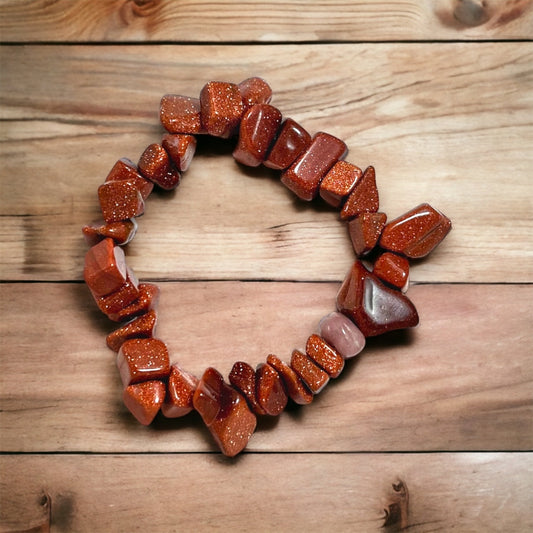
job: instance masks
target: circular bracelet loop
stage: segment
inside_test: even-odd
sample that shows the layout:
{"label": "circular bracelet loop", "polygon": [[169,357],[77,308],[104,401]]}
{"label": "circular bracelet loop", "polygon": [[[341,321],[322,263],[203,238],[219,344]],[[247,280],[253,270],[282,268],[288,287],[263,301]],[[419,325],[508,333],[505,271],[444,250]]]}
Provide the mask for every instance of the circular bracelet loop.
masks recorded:
{"label": "circular bracelet loop", "polygon": [[[319,132],[311,136],[302,126],[270,104],[272,93],[270,85],[254,76],[238,84],[214,81],[205,84],[198,99],[174,94],[162,96],[159,118],[166,131],[160,142],[147,147],[136,164],[124,158],[117,161],[97,191],[103,221],[84,226],[83,233],[90,248],[85,257],[84,278],[99,309],[111,320],[123,324],[107,336],[107,346],[117,353],[117,365],[123,386],[123,402],[141,424],[149,425],[160,410],[164,417],[181,417],[196,409],[224,455],[234,456],[245,448],[255,429],[258,416],[278,416],[290,401],[300,405],[309,404],[328,382],[341,374],[346,361],[362,351],[367,337],[417,325],[419,320],[415,307],[405,294],[409,277],[409,259],[423,258],[437,246],[451,229],[450,220],[428,204],[422,204],[390,222],[380,208],[374,167],[361,168],[344,160],[348,151],[345,143],[331,134]],[[319,321],[317,331],[308,337],[304,350],[293,350],[288,363],[271,353],[255,368],[245,362],[235,361],[227,380],[214,368],[209,366],[199,378],[181,368],[171,357],[165,343],[155,336],[159,288],[153,283],[139,283],[126,261],[123,246],[133,239],[137,230],[136,217],[143,215],[145,203],[155,186],[165,190],[175,189],[191,163],[196,149],[197,134],[237,139],[233,154],[236,161],[247,166],[262,166],[281,171],[281,182],[304,202],[320,199],[339,211],[341,220],[347,222],[348,232],[357,258],[337,293],[337,308]]]}

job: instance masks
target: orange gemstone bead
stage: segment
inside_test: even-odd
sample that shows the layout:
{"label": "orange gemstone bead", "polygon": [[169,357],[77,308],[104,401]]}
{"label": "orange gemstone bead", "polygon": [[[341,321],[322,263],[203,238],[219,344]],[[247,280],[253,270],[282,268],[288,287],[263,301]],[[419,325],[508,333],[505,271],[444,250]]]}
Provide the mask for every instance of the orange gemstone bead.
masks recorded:
{"label": "orange gemstone bead", "polygon": [[123,391],[123,400],[125,405],[135,417],[142,425],[149,425],[153,420],[157,414],[165,398],[165,384],[158,380],[153,380],[127,386]]}
{"label": "orange gemstone bead", "polygon": [[162,97],[160,104],[160,121],[164,128],[170,133],[179,134],[179,133],[196,135],[197,134],[206,133],[201,123],[200,103],[199,99],[179,95],[167,94]]}
{"label": "orange gemstone bead", "polygon": [[167,152],[171,160],[179,171],[184,172],[188,169],[195,153],[197,144],[196,138],[192,135],[180,134],[165,134],[162,139],[162,146]]}
{"label": "orange gemstone bead", "polygon": [[179,172],[171,162],[169,155],[161,144],[153,143],[146,148],[139,160],[138,167],[142,175],[165,190],[171,190],[177,187],[179,184],[181,176]]}
{"label": "orange gemstone bead", "polygon": [[122,158],[116,162],[107,176],[105,182],[114,181],[128,181],[134,185],[139,191],[143,199],[145,201],[152,191],[154,186],[154,184],[142,176],[133,162],[126,158]]}
{"label": "orange gemstone bead", "polygon": [[262,415],[267,414],[258,401],[256,392],[257,388],[257,377],[256,372],[251,365],[245,362],[237,361],[232,368],[229,375],[229,380],[232,386],[236,388],[246,399],[250,407],[255,414]]}
{"label": "orange gemstone bead", "polygon": [[123,249],[115,245],[112,239],[108,238],[101,241],[89,249],[85,256],[84,279],[94,296],[106,296],[118,290],[126,283],[127,271],[127,266]]}
{"label": "orange gemstone bead", "polygon": [[240,124],[238,144],[233,152],[233,157],[240,163],[249,166],[259,166],[264,160],[268,150],[273,142],[281,123],[282,116],[280,111],[274,107],[267,104],[258,104],[249,108],[244,114]]}
{"label": "orange gemstone bead", "polygon": [[93,246],[105,239],[109,238],[113,240],[116,245],[124,245],[130,242],[136,234],[137,228],[137,223],[134,219],[108,223],[100,222],[87,225],[82,228],[83,235],[88,245]]}
{"label": "orange gemstone bead", "polygon": [[147,312],[157,307],[158,301],[159,301],[160,291],[157,285],[148,283],[138,283],[137,297],[129,304],[117,310],[117,311],[108,313],[108,317],[112,320],[118,322],[131,319],[132,318]]}
{"label": "orange gemstone bead", "polygon": [[189,413],[193,408],[193,396],[199,381],[196,377],[180,368],[178,365],[172,365],[168,381],[167,392],[165,400],[161,407],[162,414],[168,418],[175,418],[183,416]]}
{"label": "orange gemstone bead", "polygon": [[109,181],[101,185],[98,189],[98,196],[101,209],[104,220],[109,223],[125,220],[142,215],[144,211],[144,202],[141,194],[138,188],[132,183],[128,181]]}
{"label": "orange gemstone bead", "polygon": [[217,137],[228,138],[237,133],[240,121],[244,111],[244,106],[238,85],[232,83],[212,81],[208,83],[203,87],[200,95],[201,113],[201,122],[208,134]]}
{"label": "orange gemstone bead", "polygon": [[326,174],[337,161],[345,156],[347,152],[347,147],[343,141],[329,134],[322,132],[318,132],[314,137],[310,145],[298,158],[291,166],[282,173],[281,182],[302,199],[308,201],[312,200],[317,196],[320,183]]}
{"label": "orange gemstone bead", "polygon": [[266,81],[258,77],[251,77],[239,83],[238,86],[242,99],[245,110],[257,104],[267,104],[270,102],[272,95],[272,89]]}
{"label": "orange gemstone bead", "polygon": [[307,386],[312,393],[317,394],[326,386],[329,380],[329,375],[317,365],[307,354],[303,353],[298,350],[294,350],[292,354],[290,365],[291,367]]}
{"label": "orange gemstone bead", "polygon": [[125,341],[121,346],[118,352],[117,359],[117,365],[124,387],[132,384],[150,380],[159,380],[166,379],[170,372],[169,354],[165,343],[158,339],[154,338],[133,338]]}
{"label": "orange gemstone bead", "polygon": [[311,143],[311,136],[302,126],[292,119],[288,117],[283,123],[277,137],[264,162],[264,166],[277,170],[285,170],[308,148]]}
{"label": "orange gemstone bead", "polygon": [[149,338],[154,336],[157,319],[156,312],[152,310],[143,315],[142,315],[110,333],[106,338],[106,343],[111,350],[118,352],[122,344],[127,340],[133,338]]}
{"label": "orange gemstone bead", "polygon": [[387,224],[382,233],[380,240],[380,246],[390,251],[400,253],[410,258],[422,258],[429,254],[446,236],[451,229],[451,221],[444,215],[426,203],[424,203]]}
{"label": "orange gemstone bead", "polygon": [[389,252],[385,252],[378,257],[374,264],[373,274],[385,282],[400,290],[404,291],[408,285],[409,275],[409,262],[405,257],[395,254]]}
{"label": "orange gemstone bead", "polygon": [[354,219],[349,221],[348,225],[349,235],[355,252],[358,257],[365,255],[374,249],[378,241],[382,231],[386,223],[387,217],[385,213],[376,212],[378,213],[363,213]]}
{"label": "orange gemstone bead", "polygon": [[346,201],[341,211],[340,216],[342,220],[349,220],[366,212],[377,212],[379,208],[379,196],[376,184],[375,171],[374,167],[370,166],[364,172],[362,177],[358,182]]}
{"label": "orange gemstone bead", "polygon": [[279,415],[285,409],[288,399],[281,377],[275,369],[269,364],[261,363],[256,370],[257,378],[256,394],[258,403],[268,415],[275,416]]}
{"label": "orange gemstone bead", "polygon": [[339,161],[333,165],[320,184],[319,193],[324,201],[336,208],[340,207],[348,195],[349,195],[363,175],[362,170],[357,166],[345,161]]}
{"label": "orange gemstone bead", "polygon": [[312,334],[308,339],[306,345],[306,354],[321,368],[332,378],[337,378],[341,373],[344,367],[344,359],[339,353],[322,338],[316,334]]}
{"label": "orange gemstone bead", "polygon": [[267,356],[267,363],[271,366],[278,372],[282,379],[289,397],[297,404],[302,405],[308,405],[313,399],[313,394],[307,387],[302,380],[290,366],[273,354]]}

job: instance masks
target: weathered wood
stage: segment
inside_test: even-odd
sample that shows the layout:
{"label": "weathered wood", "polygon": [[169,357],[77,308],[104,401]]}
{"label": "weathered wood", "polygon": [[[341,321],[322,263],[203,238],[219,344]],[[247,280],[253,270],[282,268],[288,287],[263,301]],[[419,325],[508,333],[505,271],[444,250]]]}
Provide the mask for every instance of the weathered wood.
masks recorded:
{"label": "weathered wood", "polygon": [[358,2],[325,0],[309,2],[296,0],[267,2],[251,1],[245,3],[234,0],[213,3],[203,0],[192,2],[129,0],[63,0],[51,2],[43,0],[1,0],[0,5],[0,37],[7,42],[107,41],[225,42],[232,41],[260,42],[345,41],[438,40],[523,39],[532,38],[533,11],[530,0],[435,0],[428,2],[409,0]]}
{"label": "weathered wood", "polygon": [[[426,200],[452,218],[454,230],[432,257],[412,269],[414,281],[529,282],[533,279],[531,236],[532,201],[530,171],[533,165],[533,112],[532,43],[425,44],[396,44],[237,47],[227,46],[2,47],[3,80],[0,89],[3,124],[0,212],[3,216],[0,243],[0,277],[5,280],[51,280],[80,279],[85,248],[79,228],[98,216],[96,189],[118,157],[137,159],[146,145],[159,139],[158,108],[160,96],[168,91],[196,95],[208,79],[239,80],[253,74],[264,76],[274,88],[274,104],[312,131],[325,130],[344,139],[351,150],[347,159],[362,166],[376,165],[382,208],[392,218]],[[278,181],[275,173],[238,168],[231,156],[231,143],[210,143],[203,139],[195,161],[175,194],[157,194],[150,198],[136,239],[129,249],[130,263],[140,277],[174,279],[228,279],[341,280],[354,257],[345,228],[331,209],[299,203]]]}
{"label": "weathered wood", "polygon": [[40,456],[17,455],[0,457],[3,504],[0,508],[3,531],[23,530],[42,519],[43,494],[50,497],[52,530],[84,532],[105,531],[307,531],[311,532],[398,531],[399,523],[383,530],[385,511],[399,499],[393,487],[401,481],[408,492],[406,528],[417,533],[430,531],[495,532],[505,531],[526,532],[533,528],[531,493],[533,489],[533,455],[506,453],[435,453],[431,454],[288,454],[246,454],[231,462],[212,455]]}
{"label": "weathered wood", "polygon": [[[532,339],[529,326],[533,310],[533,285],[417,285],[408,291],[421,316],[421,326],[409,334],[398,334],[371,340],[361,357],[348,363],[343,375],[329,385],[308,407],[290,409],[278,418],[261,421],[248,449],[255,451],[304,451],[525,450],[533,448],[533,368],[530,361]],[[105,347],[105,335],[115,327],[97,311],[85,287],[80,284],[0,284],[2,331],[0,442],[2,451],[48,452],[79,451],[95,452],[198,451],[216,449],[195,413],[179,420],[158,419],[151,428],[140,426],[123,406],[114,353]],[[173,359],[198,376],[211,364],[227,375],[234,361],[243,360],[255,366],[273,352],[287,361],[293,348],[302,347],[322,316],[332,311],[338,284],[208,282],[163,283],[157,336],[167,342]]]}

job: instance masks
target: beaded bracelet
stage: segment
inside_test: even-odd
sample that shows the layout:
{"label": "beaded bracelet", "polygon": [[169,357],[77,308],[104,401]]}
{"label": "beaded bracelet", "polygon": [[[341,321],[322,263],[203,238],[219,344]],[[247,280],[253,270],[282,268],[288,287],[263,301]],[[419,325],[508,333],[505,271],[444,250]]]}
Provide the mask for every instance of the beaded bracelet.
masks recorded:
{"label": "beaded bracelet", "polygon": [[[162,96],[159,118],[166,131],[160,144],[150,144],[142,154],[137,165],[124,158],[116,162],[97,192],[104,221],[85,226],[83,233],[90,248],[85,257],[84,278],[100,310],[112,320],[123,324],[107,336],[107,345],[117,353],[117,365],[123,385],[123,402],[141,424],[149,425],[160,410],[166,418],[182,417],[194,409],[198,412],[224,455],[234,456],[245,448],[256,427],[257,416],[277,416],[284,410],[289,400],[300,405],[308,405],[330,380],[340,376],[346,360],[362,352],[367,337],[417,325],[419,320],[415,307],[404,294],[408,287],[409,260],[427,256],[451,230],[451,220],[427,204],[422,204],[389,223],[385,214],[379,211],[379,199],[374,168],[370,166],[364,170],[344,160],[348,149],[343,141],[325,132],[318,132],[312,137],[300,124],[289,118],[283,120],[281,112],[270,104],[272,90],[263,79],[252,77],[238,84],[214,81],[206,83],[197,99],[173,94]],[[281,171],[281,182],[305,202],[319,198],[340,211],[340,218],[347,222],[349,235],[357,258],[340,288],[336,301],[337,309],[320,320],[317,333],[310,334],[304,350],[293,350],[289,364],[272,354],[255,368],[240,360],[233,365],[227,381],[214,367],[208,367],[199,379],[171,361],[166,344],[155,336],[159,288],[151,283],[139,283],[126,263],[122,246],[131,241],[137,230],[136,218],[143,214],[145,201],[156,185],[165,190],[176,189],[196,150],[196,135],[202,134],[225,138],[238,137],[233,157],[244,166],[263,166]],[[371,271],[360,259],[376,258]]]}

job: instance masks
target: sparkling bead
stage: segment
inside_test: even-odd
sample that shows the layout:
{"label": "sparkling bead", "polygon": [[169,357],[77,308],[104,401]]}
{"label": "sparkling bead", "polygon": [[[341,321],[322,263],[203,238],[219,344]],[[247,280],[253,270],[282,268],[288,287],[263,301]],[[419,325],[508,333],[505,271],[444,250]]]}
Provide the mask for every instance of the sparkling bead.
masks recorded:
{"label": "sparkling bead", "polygon": [[329,380],[329,375],[320,368],[319,368],[307,354],[303,353],[298,350],[294,350],[292,354],[290,365],[291,367],[307,386],[313,394],[317,394],[325,387]]}
{"label": "sparkling bead", "polygon": [[337,296],[337,309],[352,319],[366,337],[378,335],[393,330],[416,326],[419,320],[417,312],[411,301],[403,294],[386,286],[376,277],[365,268],[360,261],[356,261],[347,276],[341,287]]}
{"label": "sparkling bead", "polygon": [[278,170],[285,170],[308,148],[311,143],[311,136],[302,126],[292,119],[288,118],[283,123],[276,139],[264,163],[266,167]]}
{"label": "sparkling bead", "polygon": [[165,400],[161,407],[162,414],[168,418],[175,418],[183,416],[189,413],[193,408],[193,396],[198,384],[198,378],[180,368],[179,366],[173,364],[169,375]]}
{"label": "sparkling bead", "polygon": [[278,416],[284,409],[287,403],[288,398],[283,385],[282,379],[276,370],[268,364],[263,363],[258,366],[256,372],[257,378],[256,395],[258,402],[267,415]]}
{"label": "sparkling bead", "polygon": [[141,194],[137,187],[132,183],[128,181],[108,181],[98,187],[98,196],[101,209],[104,220],[109,223],[130,219],[134,217],[139,216],[144,213],[144,202]]}
{"label": "sparkling bead", "polygon": [[93,246],[107,238],[113,239],[114,243],[121,246],[131,242],[137,231],[137,223],[135,219],[131,219],[111,223],[99,222],[87,225],[82,228],[82,231],[86,242],[91,246]]}
{"label": "sparkling bead", "polygon": [[110,333],[106,338],[106,341],[109,348],[116,352],[118,352],[122,344],[127,340],[133,338],[149,338],[154,336],[157,319],[155,311],[152,310],[145,314],[140,316],[128,323]]}
{"label": "sparkling bead", "polygon": [[162,125],[168,132],[177,134],[181,133],[194,135],[204,133],[205,131],[201,124],[200,99],[178,95],[168,94],[162,97],[160,105],[160,120]]}
{"label": "sparkling bead", "polygon": [[281,112],[274,107],[267,104],[258,104],[249,108],[244,114],[240,123],[238,144],[233,152],[233,157],[240,163],[249,166],[258,166],[263,162],[280,126],[282,117]]}
{"label": "sparkling bead", "polygon": [[212,81],[208,83],[203,87],[200,95],[201,111],[201,122],[208,134],[217,137],[228,138],[237,133],[240,121],[244,111],[244,107],[238,85],[232,83]]}
{"label": "sparkling bead", "polygon": [[409,263],[406,258],[389,252],[385,252],[378,257],[374,264],[373,274],[385,282],[400,290],[404,291],[408,284],[409,276]]}
{"label": "sparkling bead", "polygon": [[127,269],[124,252],[121,248],[114,245],[113,239],[107,238],[90,248],[85,257],[84,276],[85,281],[94,296],[106,296],[118,290],[126,283]]}
{"label": "sparkling bead", "polygon": [[281,377],[289,396],[296,404],[303,405],[309,404],[313,399],[313,395],[301,379],[291,367],[276,356],[270,353],[267,358],[267,363],[275,369]]}
{"label": "sparkling bead", "polygon": [[165,387],[164,383],[158,380],[153,380],[127,386],[123,391],[123,400],[125,405],[140,423],[144,425],[149,425],[153,420],[157,414],[162,404],[165,397]]}
{"label": "sparkling bead", "polygon": [[250,410],[243,396],[232,387],[226,384],[218,371],[210,367],[204,373],[193,396],[193,405],[201,416],[223,454],[232,458],[245,448],[255,429],[257,421],[255,416]]}
{"label": "sparkling bead", "polygon": [[364,172],[362,177],[348,197],[341,211],[340,216],[342,220],[349,220],[366,212],[377,212],[379,208],[379,196],[376,184],[375,171],[374,167],[369,166]]}
{"label": "sparkling bead", "polygon": [[159,300],[160,291],[157,285],[148,283],[140,283],[138,286],[138,295],[136,299],[129,304],[119,309],[115,312],[109,313],[108,316],[111,320],[118,322],[130,319],[156,308]]}
{"label": "sparkling bead", "polygon": [[306,354],[321,368],[332,378],[338,377],[344,368],[344,358],[322,338],[316,334],[312,334],[308,339],[306,345]]}
{"label": "sparkling bead", "polygon": [[169,155],[162,145],[154,143],[147,147],[141,156],[138,165],[139,170],[143,176],[156,184],[164,190],[171,190],[177,187],[180,181],[181,175],[171,162]]}
{"label": "sparkling bead", "polygon": [[333,165],[320,184],[319,191],[320,195],[324,201],[336,208],[340,207],[346,198],[351,192],[363,174],[360,168],[348,162],[343,161],[339,161]]}
{"label": "sparkling bead", "polygon": [[232,368],[229,375],[229,380],[232,386],[238,390],[246,399],[251,409],[255,414],[262,415],[266,414],[265,411],[261,406],[258,401],[256,393],[257,385],[257,377],[256,372],[251,365],[245,362],[237,361]]}
{"label": "sparkling bead", "polygon": [[270,102],[272,95],[272,89],[266,81],[258,77],[251,77],[239,83],[238,86],[242,99],[245,110],[257,104],[267,104]]}
{"label": "sparkling bead", "polygon": [[390,251],[400,253],[410,258],[421,258],[427,255],[442,241],[451,229],[451,221],[444,215],[426,203],[424,203],[387,224],[382,233],[380,240],[380,246]]}
{"label": "sparkling bead", "polygon": [[117,290],[108,295],[99,297],[93,293],[93,296],[100,310],[109,317],[117,313],[122,309],[130,304],[139,297],[138,282],[131,269],[127,268],[126,278],[126,282]]}
{"label": "sparkling bead", "polygon": [[165,134],[162,139],[162,146],[167,152],[170,158],[176,167],[178,171],[185,172],[189,167],[195,153],[197,144],[196,138],[192,135],[180,134]]}
{"label": "sparkling bead", "polygon": [[386,223],[387,217],[385,213],[363,213],[352,220],[348,221],[348,229],[350,238],[355,252],[358,257],[365,255],[372,251],[376,245],[383,229]]}
{"label": "sparkling bead", "polygon": [[327,133],[319,132],[314,137],[310,145],[298,158],[291,166],[282,173],[281,181],[300,198],[307,201],[314,199],[318,193],[320,182],[333,165],[347,154],[347,148],[344,142],[337,138]]}
{"label": "sparkling bead", "polygon": [[122,158],[116,162],[107,176],[105,182],[114,181],[128,181],[134,185],[139,191],[143,199],[145,201],[152,191],[154,186],[154,184],[142,176],[133,162],[126,158]]}
{"label": "sparkling bead", "polygon": [[349,359],[359,354],[364,348],[366,341],[365,337],[356,325],[347,317],[341,313],[336,312],[332,312],[321,319],[319,326],[319,333],[327,343],[333,346],[344,359]]}
{"label": "sparkling bead", "polygon": [[166,379],[170,372],[169,354],[166,345],[161,340],[153,338],[145,338],[141,339],[133,338],[125,341],[120,348],[117,357],[117,366],[124,386],[126,386],[144,381]]}

